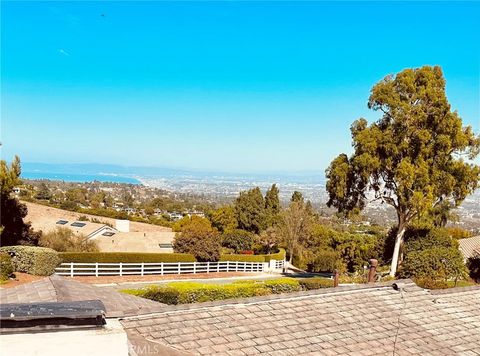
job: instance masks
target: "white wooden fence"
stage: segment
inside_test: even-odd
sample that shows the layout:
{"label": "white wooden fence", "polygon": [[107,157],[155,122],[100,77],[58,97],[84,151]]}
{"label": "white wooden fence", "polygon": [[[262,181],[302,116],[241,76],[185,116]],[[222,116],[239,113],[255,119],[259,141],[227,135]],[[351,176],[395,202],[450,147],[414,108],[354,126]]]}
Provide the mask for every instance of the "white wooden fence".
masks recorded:
{"label": "white wooden fence", "polygon": [[153,263],[62,263],[56,270],[56,274],[67,276],[98,276],[107,275],[114,276],[137,275],[143,276],[148,275],[187,274],[225,272],[266,272],[283,267],[284,261],[279,261],[271,260],[270,263],[266,262],[248,262],[230,261],[208,262],[193,262]]}

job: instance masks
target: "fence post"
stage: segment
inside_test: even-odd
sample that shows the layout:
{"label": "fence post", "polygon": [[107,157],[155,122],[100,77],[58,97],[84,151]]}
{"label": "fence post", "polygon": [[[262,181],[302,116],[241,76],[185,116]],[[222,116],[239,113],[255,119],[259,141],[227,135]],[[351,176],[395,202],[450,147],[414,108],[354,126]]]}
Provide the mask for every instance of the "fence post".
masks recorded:
{"label": "fence post", "polygon": [[209,268],[210,262],[207,262],[207,273],[209,273]]}
{"label": "fence post", "polygon": [[74,275],[74,262],[71,262],[70,265],[70,276],[73,277]]}
{"label": "fence post", "polygon": [[144,276],[144,262],[142,262],[141,265],[141,276]]}
{"label": "fence post", "polygon": [[339,272],[336,268],[333,272],[333,275],[334,287],[338,287],[339,283]]}
{"label": "fence post", "polygon": [[226,272],[230,272],[229,269],[229,261],[227,261],[226,268]]}
{"label": "fence post", "polygon": [[182,262],[178,262],[178,274],[181,274],[181,266]]}
{"label": "fence post", "polygon": [[236,261],[235,270],[235,272],[238,272],[238,261]]}
{"label": "fence post", "polygon": [[119,264],[119,273],[121,277],[123,274],[123,266],[121,261]]}
{"label": "fence post", "polygon": [[95,265],[95,276],[98,277],[98,262],[96,262]]}
{"label": "fence post", "polygon": [[217,262],[217,273],[220,272],[220,262]]}
{"label": "fence post", "polygon": [[161,275],[165,274],[164,273],[163,262],[161,262]]}

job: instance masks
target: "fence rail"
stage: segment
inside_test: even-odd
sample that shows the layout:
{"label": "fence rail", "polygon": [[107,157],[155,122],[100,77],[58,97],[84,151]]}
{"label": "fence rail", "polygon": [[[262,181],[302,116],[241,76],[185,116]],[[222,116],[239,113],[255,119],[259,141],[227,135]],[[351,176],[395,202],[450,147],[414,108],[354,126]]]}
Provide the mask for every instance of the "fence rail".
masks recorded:
{"label": "fence rail", "polygon": [[265,272],[273,269],[278,269],[283,267],[284,261],[271,261],[271,264],[263,262],[218,261],[220,262],[193,262],[129,263],[77,263],[73,262],[67,263],[62,263],[56,270],[56,274],[67,276],[103,276],[107,275],[112,276],[137,275],[143,276],[148,275],[187,274],[225,272]]}

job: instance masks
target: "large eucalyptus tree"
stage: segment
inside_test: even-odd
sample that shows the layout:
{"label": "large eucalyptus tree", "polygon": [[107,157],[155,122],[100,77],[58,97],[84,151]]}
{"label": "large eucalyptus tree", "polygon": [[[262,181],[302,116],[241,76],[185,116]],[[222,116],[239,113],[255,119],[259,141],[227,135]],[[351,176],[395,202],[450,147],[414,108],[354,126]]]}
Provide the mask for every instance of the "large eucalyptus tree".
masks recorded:
{"label": "large eucalyptus tree", "polygon": [[478,187],[480,176],[480,167],[471,161],[480,153],[480,137],[475,135],[470,126],[463,126],[462,120],[456,111],[452,111],[445,92],[445,80],[440,67],[425,66],[417,69],[407,69],[394,76],[388,76],[373,87],[368,103],[368,108],[381,112],[381,118],[370,125],[362,118],[354,122],[351,127],[354,152],[351,156],[342,153],[332,161],[326,172],[329,197],[328,206],[336,207],[340,212],[348,212],[364,208],[369,199],[369,191],[373,192],[374,198],[392,206],[395,210],[398,218],[395,242],[390,274],[394,276],[398,267],[400,252],[406,227],[412,219],[427,213],[439,206],[448,202],[457,206]]}

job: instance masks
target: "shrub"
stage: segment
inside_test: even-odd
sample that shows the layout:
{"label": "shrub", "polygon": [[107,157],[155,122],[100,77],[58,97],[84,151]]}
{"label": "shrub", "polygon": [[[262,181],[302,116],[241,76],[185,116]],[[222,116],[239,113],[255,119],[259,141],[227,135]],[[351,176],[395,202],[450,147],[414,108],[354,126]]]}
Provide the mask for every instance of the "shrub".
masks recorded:
{"label": "shrub", "polygon": [[222,236],[222,246],[224,247],[233,249],[237,253],[247,250],[251,249],[254,242],[254,235],[248,231],[237,229],[225,232]]}
{"label": "shrub", "polygon": [[182,227],[181,233],[177,233],[173,242],[173,247],[176,253],[189,253],[195,256],[198,261],[217,261],[220,259],[221,251],[221,239],[216,229],[213,229],[209,220],[207,219],[196,216],[192,216]]}
{"label": "shrub", "polygon": [[278,278],[280,279],[268,280],[264,281],[263,283],[264,287],[270,289],[274,295],[275,294],[286,293],[300,290],[300,285],[298,281],[294,279],[290,278]]}
{"label": "shrub", "polygon": [[480,282],[480,251],[476,256],[469,258],[467,262],[467,266],[469,270],[469,274],[471,278],[477,282],[477,283]]}
{"label": "shrub", "polygon": [[332,272],[338,267],[339,263],[339,257],[338,253],[332,250],[321,250],[316,254],[315,259],[311,267],[311,272]]}
{"label": "shrub", "polygon": [[428,278],[434,280],[442,280],[446,281],[453,278],[466,278],[466,268],[460,251],[457,248],[437,247],[427,249],[408,253],[400,268],[398,273],[400,278],[412,278],[421,279]]}
{"label": "shrub", "polygon": [[89,240],[83,235],[77,235],[71,230],[67,228],[63,227],[57,227],[55,230],[48,233],[42,235],[39,241],[39,245],[43,247],[47,247],[55,250],[59,252],[98,252],[99,250],[97,243],[93,240]]}
{"label": "shrub", "polygon": [[11,257],[6,253],[0,253],[0,281],[3,281],[8,279],[13,272],[14,270]]}
{"label": "shrub", "polygon": [[303,290],[312,290],[324,288],[329,288],[334,286],[333,280],[331,279],[312,277],[314,278],[307,278],[299,279],[298,281]]}
{"label": "shrub", "polygon": [[195,262],[196,260],[194,256],[189,254],[171,253],[137,253],[119,252],[121,253],[113,252],[66,252],[58,254],[63,262],[94,263],[94,262],[105,263],[117,263],[121,262],[126,263],[139,263],[143,262],[147,263],[164,262]]}
{"label": "shrub", "polygon": [[57,252],[49,248],[25,246],[8,246],[0,248],[0,252],[8,253],[12,257],[12,261],[15,271],[28,273],[34,275],[48,276],[54,273],[61,260]]}
{"label": "shrub", "polygon": [[437,280],[429,277],[425,277],[423,278],[419,278],[415,279],[416,284],[421,287],[427,289],[444,289],[448,288],[448,284],[447,281],[443,280]]}

